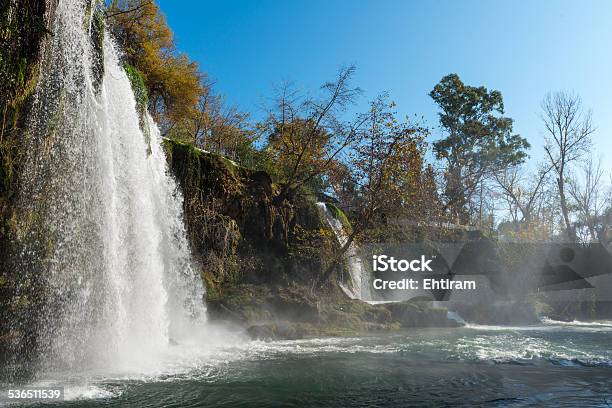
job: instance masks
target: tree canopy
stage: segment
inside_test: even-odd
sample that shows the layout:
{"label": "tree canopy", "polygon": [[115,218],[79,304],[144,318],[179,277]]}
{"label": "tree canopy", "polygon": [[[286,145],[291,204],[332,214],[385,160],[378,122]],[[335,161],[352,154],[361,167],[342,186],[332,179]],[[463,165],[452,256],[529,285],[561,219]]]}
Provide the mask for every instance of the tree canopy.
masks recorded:
{"label": "tree canopy", "polygon": [[523,162],[527,156],[526,151],[530,146],[526,139],[512,132],[513,120],[504,116],[504,105],[501,93],[496,90],[489,90],[483,86],[477,87],[464,84],[457,74],[449,74],[441,79],[429,94],[442,110],[439,114],[440,126],[447,136],[433,143],[433,149],[437,158],[446,161],[446,195],[448,207],[456,218],[466,222],[469,202],[482,179],[495,170]]}
{"label": "tree canopy", "polygon": [[154,2],[146,0],[112,0],[106,11],[107,24],[115,40],[123,52],[125,61],[137,69],[141,73],[149,95],[149,110],[162,127],[168,127],[193,113],[200,96],[204,91],[203,80],[206,76],[200,72],[198,64],[183,53],[177,51],[173,34],[158,6]]}

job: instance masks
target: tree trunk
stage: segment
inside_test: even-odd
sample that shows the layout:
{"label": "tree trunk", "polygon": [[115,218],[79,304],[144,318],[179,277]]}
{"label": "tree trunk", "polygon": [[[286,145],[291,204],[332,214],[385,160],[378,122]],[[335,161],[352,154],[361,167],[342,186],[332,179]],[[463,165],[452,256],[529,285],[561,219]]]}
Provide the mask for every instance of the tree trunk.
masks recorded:
{"label": "tree trunk", "polygon": [[595,227],[592,222],[589,221],[589,223],[588,227],[592,242],[597,242],[597,234],[595,228]]}
{"label": "tree trunk", "polygon": [[560,203],[562,214],[564,221],[566,229],[566,233],[568,238],[570,242],[576,242],[576,236],[575,231],[571,224],[569,217],[569,212],[566,198],[564,188],[564,184],[563,177],[561,174],[557,179],[558,186],[560,198]]}

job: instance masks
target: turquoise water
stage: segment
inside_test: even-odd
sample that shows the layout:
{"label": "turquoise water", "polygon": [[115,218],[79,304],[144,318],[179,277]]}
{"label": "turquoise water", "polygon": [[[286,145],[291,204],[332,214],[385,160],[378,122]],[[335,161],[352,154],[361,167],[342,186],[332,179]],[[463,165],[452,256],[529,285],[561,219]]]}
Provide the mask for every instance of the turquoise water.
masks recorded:
{"label": "turquoise water", "polygon": [[506,407],[546,406],[557,407],[612,407],[612,323],[570,323],[546,322],[535,327],[511,327],[475,326],[457,329],[425,329],[406,332],[349,338],[335,338],[269,342],[249,341],[233,334],[216,330],[208,344],[177,345],[174,355],[165,356],[160,362],[119,373],[74,373],[61,375],[50,373],[36,385],[65,384],[68,401],[52,406],[83,407],[394,407],[463,406]]}

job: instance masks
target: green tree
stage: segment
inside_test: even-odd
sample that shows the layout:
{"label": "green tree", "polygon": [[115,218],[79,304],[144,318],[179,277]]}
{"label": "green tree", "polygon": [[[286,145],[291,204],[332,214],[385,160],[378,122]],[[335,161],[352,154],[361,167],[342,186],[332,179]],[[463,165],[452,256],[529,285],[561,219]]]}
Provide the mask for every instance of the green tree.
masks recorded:
{"label": "green tree", "polygon": [[451,218],[462,223],[469,223],[471,202],[484,179],[498,169],[523,162],[527,155],[525,150],[531,147],[525,138],[512,133],[513,119],[504,116],[504,105],[501,93],[496,90],[489,90],[483,86],[475,87],[464,84],[457,74],[449,74],[440,81],[429,94],[442,110],[439,114],[441,127],[447,136],[433,143],[433,148],[437,158],[446,162],[445,185],[446,208]]}

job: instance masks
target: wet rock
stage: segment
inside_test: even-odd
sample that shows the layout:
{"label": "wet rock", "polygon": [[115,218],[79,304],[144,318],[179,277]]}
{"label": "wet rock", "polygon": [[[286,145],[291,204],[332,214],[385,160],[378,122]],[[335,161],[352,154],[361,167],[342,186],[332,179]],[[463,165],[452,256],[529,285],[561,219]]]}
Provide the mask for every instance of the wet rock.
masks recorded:
{"label": "wet rock", "polygon": [[535,305],[530,302],[507,302],[499,302],[476,304],[469,304],[463,303],[453,304],[453,309],[459,313],[460,316],[468,322],[487,325],[527,325],[541,323]]}
{"label": "wet rock", "polygon": [[278,340],[276,339],[293,340],[300,339],[317,335],[321,332],[313,326],[308,324],[292,323],[277,323],[271,324],[255,325],[247,328],[247,332],[252,339],[257,340]]}
{"label": "wet rock", "polygon": [[400,323],[402,327],[406,328],[423,327],[458,327],[462,325],[454,320],[448,319],[447,314],[447,309],[443,308],[434,308],[429,303],[421,302],[415,302],[408,301],[404,302],[390,303],[384,305],[391,313],[392,319]]}

